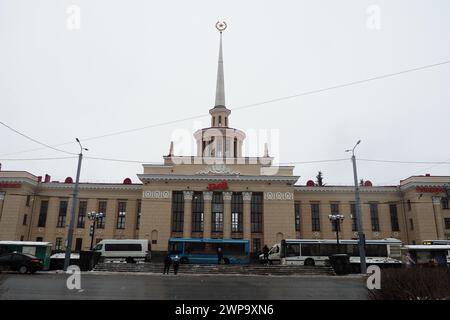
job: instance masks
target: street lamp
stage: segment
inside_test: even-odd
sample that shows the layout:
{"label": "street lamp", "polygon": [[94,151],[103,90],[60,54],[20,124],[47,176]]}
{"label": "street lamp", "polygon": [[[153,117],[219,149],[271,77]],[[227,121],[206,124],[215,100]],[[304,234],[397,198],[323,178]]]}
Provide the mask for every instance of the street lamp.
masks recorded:
{"label": "street lamp", "polygon": [[99,220],[104,217],[104,213],[98,213],[94,211],[87,213],[87,215],[88,219],[92,221],[93,221],[90,232],[91,238],[91,242],[90,249],[92,252],[93,248],[93,244],[95,232],[96,225],[98,221]]}
{"label": "street lamp", "polygon": [[356,220],[358,233],[359,247],[359,251],[361,271],[362,274],[366,274],[367,271],[366,266],[365,243],[365,237],[362,226],[361,208],[360,204],[360,200],[359,187],[357,173],[355,153],[354,152],[356,147],[360,144],[361,140],[358,140],[354,147],[345,151],[346,152],[352,152],[352,158],[354,178],[355,192],[355,206]]}
{"label": "street lamp", "polygon": [[344,216],[340,214],[331,214],[328,216],[330,221],[333,225],[335,229],[336,233],[336,237],[337,241],[338,250],[340,253],[339,233],[340,225],[344,219]]}

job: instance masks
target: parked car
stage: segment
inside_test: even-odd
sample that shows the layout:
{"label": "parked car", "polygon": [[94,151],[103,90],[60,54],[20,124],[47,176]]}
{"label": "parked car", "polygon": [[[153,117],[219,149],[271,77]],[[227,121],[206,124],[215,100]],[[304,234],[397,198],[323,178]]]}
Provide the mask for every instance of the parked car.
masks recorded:
{"label": "parked car", "polygon": [[0,256],[0,270],[5,271],[16,271],[22,274],[29,272],[34,273],[39,270],[43,270],[43,264],[41,260],[34,256],[29,254],[25,254],[19,253],[13,252],[15,253],[11,253],[5,254]]}

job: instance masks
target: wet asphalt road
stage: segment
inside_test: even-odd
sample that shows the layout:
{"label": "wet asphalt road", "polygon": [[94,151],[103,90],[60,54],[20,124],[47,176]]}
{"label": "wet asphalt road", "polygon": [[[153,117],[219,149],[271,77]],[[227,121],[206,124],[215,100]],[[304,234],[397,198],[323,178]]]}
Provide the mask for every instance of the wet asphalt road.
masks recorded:
{"label": "wet asphalt road", "polygon": [[0,300],[11,299],[135,299],[174,299],[185,300],[198,299],[219,300],[254,299],[258,300],[273,299],[366,299],[365,281],[359,277],[351,276],[309,276],[239,276],[231,275],[216,276],[208,275],[171,275],[115,273],[96,273],[89,272],[81,274],[81,290],[67,290],[66,281],[69,275],[52,273],[38,273],[34,275],[22,275],[11,273],[0,273]]}

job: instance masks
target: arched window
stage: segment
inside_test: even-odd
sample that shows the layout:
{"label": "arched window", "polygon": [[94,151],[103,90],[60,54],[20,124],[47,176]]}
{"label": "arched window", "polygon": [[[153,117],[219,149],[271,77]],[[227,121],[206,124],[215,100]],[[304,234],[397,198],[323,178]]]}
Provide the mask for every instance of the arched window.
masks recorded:
{"label": "arched window", "polygon": [[218,123],[218,125],[221,126],[222,122],[222,118],[219,114]]}
{"label": "arched window", "polygon": [[212,117],[212,126],[215,126],[215,117]]}
{"label": "arched window", "polygon": [[225,127],[229,126],[228,125],[228,119],[229,118],[225,117]]}

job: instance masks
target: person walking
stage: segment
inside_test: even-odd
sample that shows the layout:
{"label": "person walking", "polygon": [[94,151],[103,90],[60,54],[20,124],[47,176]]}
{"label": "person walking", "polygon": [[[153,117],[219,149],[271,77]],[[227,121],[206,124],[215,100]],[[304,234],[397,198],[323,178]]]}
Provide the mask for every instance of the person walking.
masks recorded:
{"label": "person walking", "polygon": [[271,264],[271,261],[269,261],[269,249],[267,245],[266,244],[263,248],[263,257],[264,261],[266,264],[269,263]]}
{"label": "person walking", "polygon": [[177,275],[180,263],[180,260],[177,254],[174,258],[173,262],[173,266],[174,274]]}
{"label": "person walking", "polygon": [[221,264],[223,257],[223,253],[222,248],[219,247],[218,250],[218,264]]}
{"label": "person walking", "polygon": [[167,254],[164,261],[164,270],[163,274],[169,274],[170,268],[170,266],[172,262],[172,260],[169,254]]}

